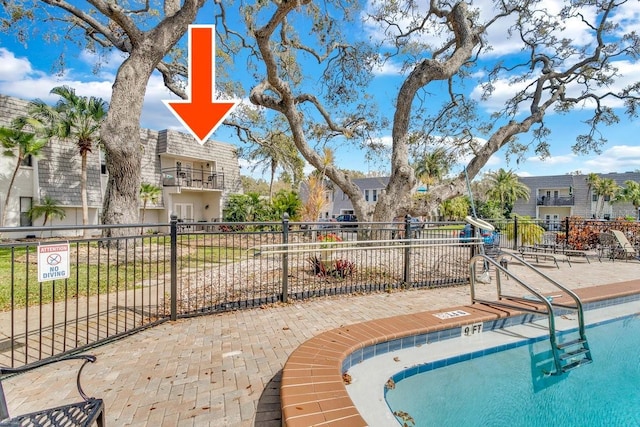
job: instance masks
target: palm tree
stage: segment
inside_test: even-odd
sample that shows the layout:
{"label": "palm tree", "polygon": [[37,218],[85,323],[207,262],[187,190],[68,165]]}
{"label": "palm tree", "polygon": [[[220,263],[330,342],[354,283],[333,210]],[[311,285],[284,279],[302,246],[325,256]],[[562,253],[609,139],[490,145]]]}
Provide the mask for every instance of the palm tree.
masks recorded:
{"label": "palm tree", "polygon": [[595,194],[597,194],[599,203],[598,204],[599,207],[597,211],[600,218],[604,207],[604,202],[606,198],[612,199],[617,193],[619,188],[614,179],[608,178],[598,180],[595,186]]}
{"label": "palm tree", "polygon": [[291,220],[297,220],[299,217],[299,212],[302,207],[302,201],[296,192],[289,190],[281,190],[277,192],[272,200],[272,207],[277,218],[281,219],[283,214],[286,212]]}
{"label": "palm tree", "polygon": [[638,211],[640,207],[640,183],[630,180],[625,181],[625,187],[620,190],[619,196],[620,200],[630,202],[634,206],[636,219],[638,219]]}
{"label": "palm tree", "polygon": [[595,173],[589,173],[585,179],[585,180],[588,185],[588,189],[591,190],[595,188],[600,179],[599,175]]}
{"label": "palm tree", "polygon": [[140,222],[144,225],[145,213],[148,202],[155,203],[159,200],[162,190],[161,188],[152,184],[148,183],[142,183],[140,189],[140,195],[143,205]]}
{"label": "palm tree", "polygon": [[[588,186],[589,196],[591,198],[591,194],[596,194],[595,190],[600,180],[600,178],[598,174],[594,173],[589,173],[585,179],[586,182]],[[596,203],[596,207],[597,209],[597,204]],[[598,196],[598,200],[599,202],[599,198]]]}
{"label": "palm tree", "polygon": [[450,166],[450,160],[445,149],[442,146],[427,154],[414,165],[416,177],[424,183],[428,187],[440,181],[448,173]]}
{"label": "palm tree", "polygon": [[42,227],[46,226],[49,219],[53,220],[54,218],[63,219],[66,217],[66,213],[64,209],[60,207],[58,201],[48,196],[45,196],[38,205],[33,206],[28,213],[32,220],[39,218],[40,216],[44,216]]}
{"label": "palm tree", "polygon": [[[28,215],[33,221],[41,216],[44,216],[44,218],[42,226],[45,227],[50,218],[52,223],[54,218],[63,219],[65,218],[66,214],[65,210],[60,206],[58,201],[48,196],[46,196],[41,200],[40,204],[34,206],[29,210]],[[42,237],[44,231],[40,233]]]}
{"label": "palm tree", "polygon": [[247,194],[233,194],[228,198],[227,203],[224,209],[224,221],[243,222],[248,222],[269,220],[272,218],[267,218],[267,210],[258,193],[249,193]]}
{"label": "palm tree", "polygon": [[459,220],[463,218],[468,214],[470,207],[469,199],[465,196],[457,196],[457,197],[443,201],[439,207],[440,215],[447,220]]}
{"label": "palm tree", "polygon": [[487,176],[489,183],[489,187],[487,195],[498,202],[501,209],[505,216],[510,212],[515,202],[519,199],[529,200],[530,196],[530,189],[518,180],[518,177],[512,170],[506,171],[502,168],[495,172],[489,172]]}
{"label": "palm tree", "polygon": [[1,225],[5,226],[6,215],[9,205],[12,188],[21,165],[24,159],[29,156],[37,157],[41,154],[42,150],[48,141],[45,139],[37,138],[35,134],[26,132],[13,128],[0,127],[0,142],[3,148],[3,155],[7,157],[15,157],[16,161],[15,166],[12,172],[7,191],[2,212]]}
{"label": "palm tree", "polygon": [[[81,171],[80,186],[83,216],[83,225],[88,225],[87,166],[87,155],[92,152],[94,143],[100,143],[99,133],[101,124],[106,117],[108,105],[102,98],[78,96],[74,89],[68,86],[59,86],[53,88],[50,93],[60,96],[60,100],[52,107],[40,100],[36,100],[30,103],[29,114],[45,126],[51,136],[56,136],[62,138],[67,138],[75,140],[81,159]],[[83,233],[84,237],[88,237],[91,230],[85,229]]]}
{"label": "palm tree", "polygon": [[273,186],[276,172],[278,168],[282,168],[292,176],[295,184],[301,179],[304,164],[291,138],[281,132],[273,132],[253,151],[248,156],[249,160],[257,162],[254,169],[263,164],[263,173],[268,169],[270,174],[269,193],[269,200],[273,195]]}

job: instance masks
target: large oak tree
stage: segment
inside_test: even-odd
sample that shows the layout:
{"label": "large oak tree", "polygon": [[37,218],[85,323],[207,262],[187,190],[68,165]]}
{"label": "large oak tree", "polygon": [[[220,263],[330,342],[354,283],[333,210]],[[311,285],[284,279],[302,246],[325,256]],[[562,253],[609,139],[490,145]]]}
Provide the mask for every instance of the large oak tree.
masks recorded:
{"label": "large oak tree", "polygon": [[[426,204],[411,207],[410,196],[416,182],[410,161],[444,147],[449,157],[462,161],[471,180],[503,146],[507,154],[519,157],[532,151],[543,157],[550,154],[545,116],[579,110],[584,117],[583,130],[572,147],[576,153],[597,152],[604,142],[602,126],[616,122],[621,111],[636,118],[640,83],[630,74],[625,75],[626,86],[613,90],[621,66],[637,62],[640,45],[637,34],[624,26],[625,14],[633,11],[633,3],[624,1],[542,1],[538,0],[393,2],[382,0],[370,0],[362,10],[359,2],[263,1],[242,8],[250,39],[243,38],[242,45],[251,48],[256,81],[249,98],[253,104],[286,117],[295,144],[303,157],[349,195],[360,218],[384,221],[410,209],[417,213],[431,211],[443,201],[465,192],[465,172],[431,187]],[[373,149],[387,118],[391,128],[390,182],[372,211],[358,187],[334,165],[323,164],[322,149],[335,140]],[[397,75],[402,77],[393,105],[372,105],[371,93],[379,89],[371,84],[375,68],[398,64]],[[478,103],[491,101],[501,89],[510,91],[510,96],[485,120]],[[492,45],[507,40],[514,48],[502,55],[499,51],[505,47]],[[229,30],[222,38],[236,36]]]}
{"label": "large oak tree", "polygon": [[[611,90],[624,64],[637,62],[640,44],[636,33],[624,27],[624,9],[635,2],[591,0],[553,1],[532,0],[432,1],[420,2],[371,0],[367,3],[351,1],[269,0],[254,2],[215,2],[220,56],[242,64],[243,83],[256,110],[246,109],[227,121],[247,143],[264,141],[271,121],[284,118],[293,141],[301,155],[350,196],[359,218],[387,221],[411,205],[410,194],[416,183],[411,161],[443,146],[451,157],[464,162],[470,179],[474,177],[494,153],[506,146],[510,154],[519,156],[531,149],[543,157],[549,154],[545,116],[580,110],[588,116],[573,149],[579,153],[597,150],[604,141],[601,126],[616,122],[621,108],[636,118],[639,82],[627,77],[625,88]],[[164,74],[166,87],[183,97],[184,59],[169,53],[193,21],[204,0],[165,1],[164,13],[150,9],[149,3],[91,0],[69,3],[64,0],[10,0],[0,6],[13,18],[4,22],[16,34],[15,20],[37,16],[31,5],[41,6],[51,21],[72,25],[66,34],[76,36],[79,29],[90,45],[117,49],[127,54],[114,82],[109,114],[102,130],[110,176],[103,218],[106,223],[136,222],[140,174],[139,121],[147,80],[155,68]],[[322,152],[339,144],[354,144],[377,153],[383,132],[389,128],[391,133],[389,160],[390,182],[372,212],[359,188],[334,165],[325,163]],[[376,105],[374,70],[396,64],[400,82],[393,104]],[[463,173],[431,187],[427,203],[417,208],[427,211],[464,191],[466,178]],[[491,100],[506,86],[511,94],[486,121],[478,110],[479,102]],[[517,47],[503,54],[505,39]],[[225,88],[240,87],[230,76]],[[232,19],[231,10],[240,12],[242,19]],[[612,108],[613,103],[625,104],[619,109]]]}
{"label": "large oak tree", "polygon": [[[42,26],[34,25],[34,21],[45,21],[49,27],[48,37],[65,39],[53,41],[79,44],[80,48],[93,50],[100,49],[117,50],[127,55],[119,67],[113,84],[109,110],[101,129],[101,140],[106,153],[106,164],[109,175],[103,211],[103,222],[107,224],[138,223],[141,158],[140,120],[147,84],[153,71],[157,69],[164,75],[166,85],[177,93],[182,93],[182,87],[177,84],[175,75],[186,75],[185,66],[172,62],[169,53],[186,32],[188,25],[192,23],[206,0],[165,0],[163,10],[154,9],[148,2],[124,2],[93,0],[68,2],[64,0],[13,0],[1,3],[4,12],[2,24],[5,29],[21,37],[29,37],[33,31],[41,31]],[[126,233],[126,229],[111,229],[110,233]]]}

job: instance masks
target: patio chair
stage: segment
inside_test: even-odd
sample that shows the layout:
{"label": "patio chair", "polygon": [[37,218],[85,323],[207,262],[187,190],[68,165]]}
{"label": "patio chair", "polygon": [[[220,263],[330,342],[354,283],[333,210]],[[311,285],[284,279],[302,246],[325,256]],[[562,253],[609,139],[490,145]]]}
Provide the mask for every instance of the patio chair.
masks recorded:
{"label": "patio chair", "polygon": [[76,380],[76,387],[83,400],[79,402],[42,410],[14,417],[10,417],[4,392],[0,381],[0,426],[90,426],[95,423],[99,427],[105,427],[104,403],[102,399],[89,397],[84,392],[80,383],[80,376],[86,364],[95,362],[95,356],[89,355],[71,355],[49,360],[40,361],[28,366],[16,368],[0,367],[0,380],[5,376],[27,372],[43,366],[62,361],[78,359],[84,361],[79,369]]}
{"label": "patio chair", "polygon": [[600,259],[607,258],[611,260],[615,260],[618,245],[615,236],[610,232],[601,232],[598,236],[598,243],[597,247],[598,255]]}
{"label": "patio chair", "polygon": [[610,230],[616,240],[617,246],[616,251],[616,255],[626,260],[633,258],[633,259],[638,258],[638,253],[634,247],[629,241],[623,232],[618,230]]}
{"label": "patio chair", "polygon": [[484,251],[486,255],[493,259],[497,259],[500,254],[501,256],[502,252],[500,245],[500,237],[501,237],[500,233],[494,231],[488,236],[483,235],[483,239]]}

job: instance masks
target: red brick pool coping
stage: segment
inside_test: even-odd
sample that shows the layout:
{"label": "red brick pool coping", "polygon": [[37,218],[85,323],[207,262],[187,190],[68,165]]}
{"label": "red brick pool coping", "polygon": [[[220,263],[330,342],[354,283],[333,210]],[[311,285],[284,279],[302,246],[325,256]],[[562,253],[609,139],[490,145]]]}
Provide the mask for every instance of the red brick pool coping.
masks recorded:
{"label": "red brick pool coping", "polygon": [[[347,393],[341,370],[343,361],[351,354],[359,349],[395,339],[453,328],[478,322],[489,321],[523,313],[515,310],[500,309],[481,304],[466,305],[439,310],[396,316],[345,326],[324,332],[310,339],[298,347],[289,357],[283,369],[280,393],[283,425],[290,427],[327,426],[338,427],[355,427],[367,425]],[[584,303],[626,296],[640,293],[640,280],[628,281],[573,290]],[[462,309],[471,315],[460,318],[440,319],[433,314]],[[554,295],[554,301],[562,301],[566,296],[555,298],[557,291]]]}

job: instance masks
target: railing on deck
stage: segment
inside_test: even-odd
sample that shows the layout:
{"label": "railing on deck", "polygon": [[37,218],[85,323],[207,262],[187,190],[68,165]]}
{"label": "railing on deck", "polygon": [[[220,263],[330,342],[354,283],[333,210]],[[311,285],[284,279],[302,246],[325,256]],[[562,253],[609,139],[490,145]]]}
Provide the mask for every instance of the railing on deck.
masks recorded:
{"label": "railing on deck", "polygon": [[181,187],[193,189],[208,190],[223,190],[225,187],[224,173],[202,169],[176,168],[162,169],[162,185],[165,187],[169,186]]}

